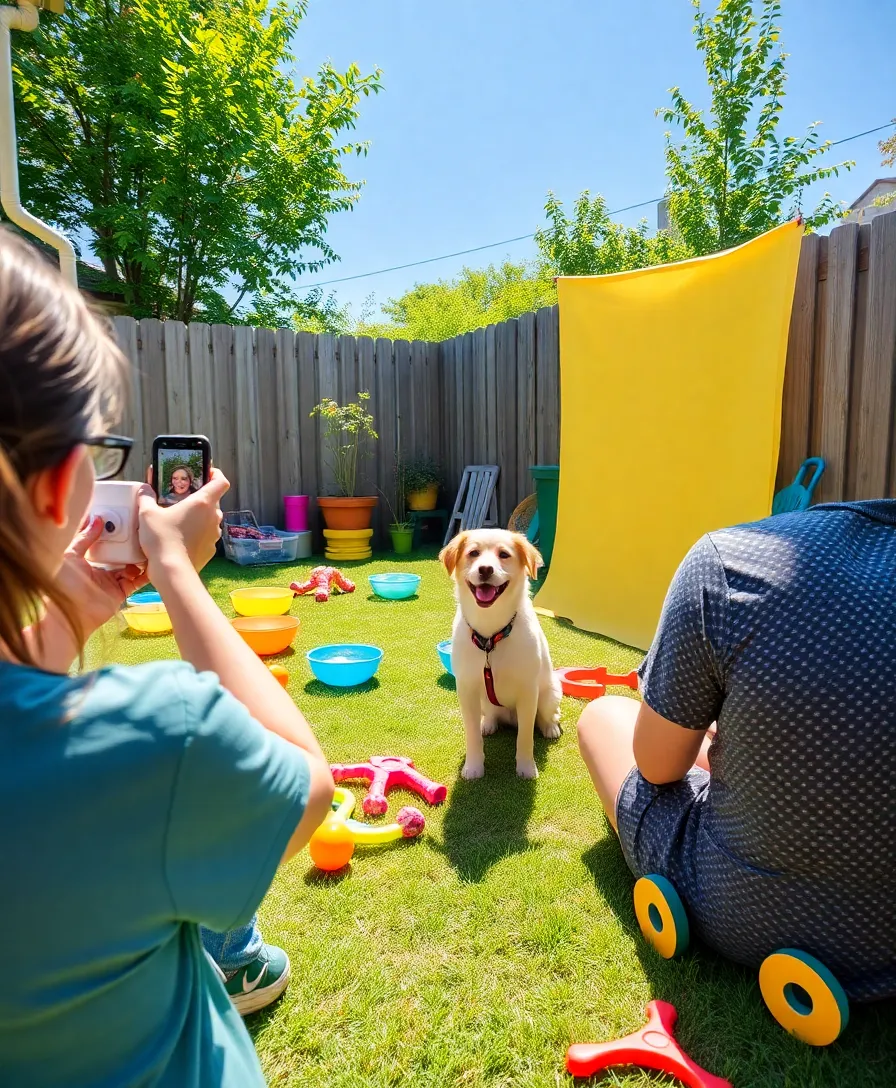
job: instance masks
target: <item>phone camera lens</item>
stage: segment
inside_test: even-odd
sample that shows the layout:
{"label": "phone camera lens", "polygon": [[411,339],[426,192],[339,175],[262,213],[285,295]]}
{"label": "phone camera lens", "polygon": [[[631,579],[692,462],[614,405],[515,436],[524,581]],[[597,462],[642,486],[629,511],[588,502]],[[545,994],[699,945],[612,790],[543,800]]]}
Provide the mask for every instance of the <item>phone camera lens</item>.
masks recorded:
{"label": "phone camera lens", "polygon": [[110,534],[114,532],[116,527],[114,523],[110,520],[105,522],[105,526],[104,527],[106,532]]}

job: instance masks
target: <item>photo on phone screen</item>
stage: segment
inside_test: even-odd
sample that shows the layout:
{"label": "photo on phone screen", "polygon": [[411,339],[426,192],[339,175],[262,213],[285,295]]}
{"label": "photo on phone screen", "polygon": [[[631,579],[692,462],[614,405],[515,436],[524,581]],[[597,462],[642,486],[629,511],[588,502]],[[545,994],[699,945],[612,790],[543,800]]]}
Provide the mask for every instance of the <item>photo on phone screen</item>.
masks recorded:
{"label": "photo on phone screen", "polygon": [[208,481],[210,469],[210,444],[204,436],[158,436],[153,443],[153,479],[159,505],[172,506],[193,494]]}

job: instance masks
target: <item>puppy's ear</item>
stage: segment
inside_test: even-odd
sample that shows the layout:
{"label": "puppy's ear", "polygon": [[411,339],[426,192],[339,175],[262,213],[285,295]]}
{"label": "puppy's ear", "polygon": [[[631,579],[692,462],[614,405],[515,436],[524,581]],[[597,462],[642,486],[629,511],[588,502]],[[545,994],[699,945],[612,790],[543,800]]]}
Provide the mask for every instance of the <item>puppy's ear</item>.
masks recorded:
{"label": "puppy's ear", "polygon": [[467,532],[463,531],[456,536],[440,551],[439,559],[446,569],[449,575],[453,576],[458,562],[465,545],[467,536]]}
{"label": "puppy's ear", "polygon": [[533,580],[537,577],[538,569],[544,565],[542,557],[537,548],[522,534],[514,534],[514,547],[521,563],[526,570],[528,577]]}

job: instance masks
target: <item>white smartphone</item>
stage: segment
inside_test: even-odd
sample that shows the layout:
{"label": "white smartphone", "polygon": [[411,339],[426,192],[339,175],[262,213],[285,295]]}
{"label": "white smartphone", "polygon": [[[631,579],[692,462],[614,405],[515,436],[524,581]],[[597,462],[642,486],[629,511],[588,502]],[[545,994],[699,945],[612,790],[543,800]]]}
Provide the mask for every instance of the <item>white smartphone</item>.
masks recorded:
{"label": "white smartphone", "polygon": [[103,518],[103,534],[88,552],[86,558],[91,564],[112,569],[119,569],[131,564],[143,565],[147,562],[139,543],[137,509],[137,493],[141,486],[140,482],[126,481],[99,481],[95,485],[91,514]]}

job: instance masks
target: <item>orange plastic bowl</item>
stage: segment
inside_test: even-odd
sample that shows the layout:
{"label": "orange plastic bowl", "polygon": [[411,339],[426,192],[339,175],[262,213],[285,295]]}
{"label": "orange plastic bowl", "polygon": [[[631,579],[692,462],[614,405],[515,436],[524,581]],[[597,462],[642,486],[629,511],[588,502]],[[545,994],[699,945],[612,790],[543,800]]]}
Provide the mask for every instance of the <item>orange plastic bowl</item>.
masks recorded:
{"label": "orange plastic bowl", "polygon": [[295,639],[300,623],[298,618],[291,616],[254,616],[252,617],[241,617],[231,620],[232,624],[253,651],[261,657],[280,653],[287,649]]}

